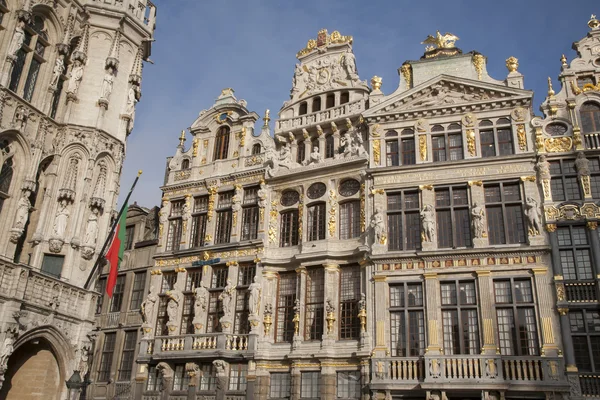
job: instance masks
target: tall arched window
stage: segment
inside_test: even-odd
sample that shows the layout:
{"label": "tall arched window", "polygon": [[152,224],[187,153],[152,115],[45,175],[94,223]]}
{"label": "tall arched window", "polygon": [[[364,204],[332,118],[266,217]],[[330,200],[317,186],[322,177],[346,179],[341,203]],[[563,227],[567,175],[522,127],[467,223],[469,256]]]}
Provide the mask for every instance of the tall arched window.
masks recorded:
{"label": "tall arched window", "polygon": [[12,152],[8,141],[5,140],[0,143],[0,151],[2,154],[2,156],[5,160],[0,170],[0,213],[4,202],[9,196],[9,192],[13,176],[14,167],[13,162]]}
{"label": "tall arched window", "polygon": [[303,115],[307,114],[308,110],[307,104],[308,103],[304,102],[300,104],[299,109],[299,115]]}
{"label": "tall arched window", "polygon": [[320,97],[316,97],[313,99],[312,108],[312,112],[316,112],[321,110],[321,99]]}
{"label": "tall arched window", "polygon": [[335,153],[334,138],[332,134],[326,136],[326,140],[325,155],[326,158],[333,158]]}
{"label": "tall arched window", "polygon": [[252,155],[257,155],[261,153],[261,145],[258,143],[257,143],[253,145],[252,150]]}
{"label": "tall arched window", "polygon": [[[46,48],[49,44],[45,25],[45,21],[43,17],[39,15],[34,15],[30,24],[23,27],[25,38],[22,47],[18,51],[16,55],[17,59],[14,66],[9,84],[9,89],[18,94],[22,94],[23,98],[27,101],[31,101],[37,80],[42,64],[46,62],[45,55]],[[26,79],[21,78],[26,77]]]}
{"label": "tall arched window", "polygon": [[326,98],[326,108],[331,108],[335,106],[335,95],[333,94],[328,94]]}
{"label": "tall arched window", "polygon": [[326,207],[324,202],[321,202],[308,206],[307,211],[308,209],[308,241],[324,240],[326,237]]}
{"label": "tall arched window", "polygon": [[580,109],[580,114],[582,129],[583,133],[588,133],[600,131],[600,106],[595,103],[588,102],[583,104]]}
{"label": "tall arched window", "polygon": [[190,161],[188,159],[184,159],[182,162],[181,167],[182,170],[187,169],[189,169],[190,165]]}
{"label": "tall arched window", "polygon": [[218,131],[216,136],[215,143],[214,160],[226,159],[228,154],[228,150],[230,131],[229,127],[223,126],[225,127],[220,127]]}
{"label": "tall arched window", "polygon": [[297,163],[301,164],[305,159],[305,142],[303,141],[299,141],[297,147]]}

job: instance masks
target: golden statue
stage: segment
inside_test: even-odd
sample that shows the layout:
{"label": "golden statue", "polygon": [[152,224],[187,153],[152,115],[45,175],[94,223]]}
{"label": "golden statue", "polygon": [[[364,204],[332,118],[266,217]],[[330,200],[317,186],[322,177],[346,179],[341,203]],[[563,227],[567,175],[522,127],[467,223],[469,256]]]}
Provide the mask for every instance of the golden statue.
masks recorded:
{"label": "golden statue", "polygon": [[452,33],[446,33],[442,36],[439,31],[436,31],[436,36],[429,35],[421,44],[432,45],[439,49],[444,48],[455,48],[455,42],[460,39]]}

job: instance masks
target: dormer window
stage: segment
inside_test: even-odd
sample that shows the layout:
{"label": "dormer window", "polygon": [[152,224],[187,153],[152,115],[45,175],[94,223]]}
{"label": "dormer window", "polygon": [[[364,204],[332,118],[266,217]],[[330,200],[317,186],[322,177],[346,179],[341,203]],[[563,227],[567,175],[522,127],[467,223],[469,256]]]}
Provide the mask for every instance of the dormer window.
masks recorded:
{"label": "dormer window", "polygon": [[308,107],[306,102],[304,102],[300,104],[299,109],[299,116],[307,114],[308,110]]}
{"label": "dormer window", "polygon": [[257,143],[258,144],[254,144],[252,148],[252,155],[257,155],[261,153],[261,145]]}
{"label": "dormer window", "polygon": [[181,167],[182,170],[189,169],[190,165],[190,161],[188,159],[184,159],[182,162]]}
{"label": "dormer window", "polygon": [[321,110],[321,98],[319,97],[317,97],[313,99],[312,110],[312,112],[316,112]]}
{"label": "dormer window", "polygon": [[582,128],[583,133],[588,133],[600,131],[600,106],[595,103],[589,102],[583,104],[580,109],[580,116]]}
{"label": "dormer window", "polygon": [[214,160],[218,160],[227,159],[228,154],[228,150],[230,131],[229,127],[223,126],[225,127],[220,127],[217,133],[215,140],[215,145]]}

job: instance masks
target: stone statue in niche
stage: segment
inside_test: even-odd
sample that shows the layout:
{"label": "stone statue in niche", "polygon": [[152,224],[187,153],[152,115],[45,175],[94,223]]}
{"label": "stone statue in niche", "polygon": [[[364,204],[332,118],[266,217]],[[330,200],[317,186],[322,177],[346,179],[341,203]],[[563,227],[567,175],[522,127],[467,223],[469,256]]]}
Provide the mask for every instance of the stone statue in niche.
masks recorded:
{"label": "stone statue in niche", "polygon": [[223,291],[219,296],[219,299],[222,303],[222,307],[224,315],[223,318],[227,319],[231,317],[233,297],[236,291],[235,286],[233,286],[230,280],[227,280],[227,284]]}
{"label": "stone statue in niche", "polygon": [[580,178],[586,176],[590,176],[589,160],[586,158],[585,154],[581,151],[579,152],[578,152],[575,164],[577,171],[578,177]]}
{"label": "stone statue in niche", "polygon": [[291,158],[291,151],[288,144],[284,142],[280,149],[279,154],[276,154],[274,150],[270,149],[267,152],[267,159],[266,163],[267,169],[266,173],[268,177],[272,177],[274,173],[282,167],[287,169],[291,169],[294,164]]}
{"label": "stone statue in niche", "polygon": [[538,236],[541,232],[541,214],[536,200],[530,197],[527,197],[525,205],[526,210],[525,213],[527,218],[528,226],[528,231],[530,236]]}
{"label": "stone statue in niche", "polygon": [[67,201],[63,199],[60,201],[58,210],[57,214],[55,218],[54,227],[54,232],[55,236],[59,238],[63,238],[66,230],[70,214]]}
{"label": "stone statue in niche", "polygon": [[9,46],[8,54],[11,56],[16,57],[18,52],[22,47],[25,40],[25,31],[24,33],[25,22],[20,20],[17,24],[15,30],[14,34]]}
{"label": "stone statue in niche", "polygon": [[385,244],[385,225],[384,218],[383,214],[381,210],[377,209],[373,215],[371,221],[370,225],[373,230],[374,234],[374,244]]}
{"label": "stone statue in niche", "polygon": [[83,76],[84,66],[80,60],[75,60],[70,75],[67,88],[66,93],[71,94],[77,94]]}
{"label": "stone statue in niche", "polygon": [[432,205],[425,205],[423,209],[420,213],[421,220],[422,224],[422,240],[425,242],[433,242],[435,237],[435,228],[436,230],[435,221],[435,214]]}
{"label": "stone statue in niche", "polygon": [[261,286],[258,282],[258,278],[255,276],[252,284],[248,287],[249,295],[249,301],[248,305],[249,309],[249,315],[258,315],[260,310],[261,290]]}
{"label": "stone statue in niche", "polygon": [[318,164],[324,161],[317,146],[313,146],[313,150],[309,156],[309,159],[305,161],[305,165]]}
{"label": "stone statue in niche", "polygon": [[549,180],[551,179],[550,170],[550,165],[548,161],[547,160],[545,155],[540,155],[537,162],[535,166],[536,171],[537,170],[540,181],[545,180]]}
{"label": "stone statue in niche", "polygon": [[142,319],[145,324],[149,324],[152,317],[154,313],[155,306],[158,300],[158,296],[155,292],[155,287],[151,284],[149,288],[148,295],[144,300],[141,305],[140,312],[141,310]]}
{"label": "stone statue in niche", "polygon": [[169,299],[167,306],[167,313],[169,321],[172,324],[176,323],[178,315],[178,311],[182,301],[183,297],[182,292],[177,289],[173,289],[165,293]]}
{"label": "stone statue in niche", "polygon": [[267,189],[266,184],[263,179],[260,183],[260,187],[257,194],[258,194],[258,203],[259,207],[264,208],[266,205],[267,193]]}
{"label": "stone statue in niche", "polygon": [[482,238],[484,234],[484,211],[482,207],[476,202],[473,205],[471,212],[471,216],[472,224],[473,234],[475,238]]}
{"label": "stone statue in niche", "polygon": [[65,68],[64,61],[64,55],[60,54],[56,59],[52,78],[50,85],[52,88],[56,88],[58,84],[60,77],[64,72]]}
{"label": "stone statue in niche", "polygon": [[301,79],[304,72],[302,68],[299,64],[296,64],[293,78],[292,91],[298,90],[297,89],[297,87]]}
{"label": "stone statue in niche", "polygon": [[341,60],[341,64],[345,70],[347,74],[349,79],[354,81],[358,80],[358,75],[356,71],[356,63],[354,54],[350,50],[346,50],[348,51],[342,56]]}
{"label": "stone statue in niche", "polygon": [[101,198],[104,193],[107,171],[107,166],[105,161],[101,160],[98,164],[99,169],[100,169],[94,190],[92,197]]}
{"label": "stone statue in niche", "polygon": [[194,306],[194,322],[202,322],[206,313],[208,307],[209,297],[209,292],[202,280],[199,287],[194,290],[195,301]]}
{"label": "stone statue in niche", "polygon": [[94,207],[88,218],[84,239],[83,245],[86,246],[95,247],[98,235],[98,209]]}
{"label": "stone statue in niche", "polygon": [[0,354],[0,369],[6,369],[8,360],[11,355],[14,351],[14,339],[13,335],[9,332],[7,332]]}
{"label": "stone statue in niche", "polygon": [[69,164],[65,178],[63,188],[75,191],[77,180],[79,165],[80,157],[78,153],[69,159]]}
{"label": "stone statue in niche", "polygon": [[29,216],[29,212],[31,209],[31,204],[29,200],[30,192],[27,190],[23,190],[22,194],[18,202],[16,215],[14,227],[16,229],[23,230],[27,222]]}
{"label": "stone statue in niche", "polygon": [[107,100],[109,99],[113,89],[113,85],[115,76],[115,70],[113,66],[108,66],[105,73],[102,85],[101,92],[101,98]]}
{"label": "stone statue in niche", "polygon": [[137,92],[136,87],[132,85],[129,89],[126,107],[126,114],[131,116],[133,119],[133,116],[135,112],[135,107],[137,103]]}

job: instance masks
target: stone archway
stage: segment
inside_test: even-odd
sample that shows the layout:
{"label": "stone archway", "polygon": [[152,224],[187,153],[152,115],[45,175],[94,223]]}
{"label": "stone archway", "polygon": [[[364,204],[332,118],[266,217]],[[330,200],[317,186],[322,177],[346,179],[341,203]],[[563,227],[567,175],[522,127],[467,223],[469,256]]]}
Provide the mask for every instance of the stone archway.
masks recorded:
{"label": "stone archway", "polygon": [[17,348],[8,360],[8,365],[4,377],[4,382],[0,391],[0,399],[13,400],[58,400],[64,385],[64,378],[61,373],[58,360],[51,345],[47,340],[42,338],[31,340]]}

